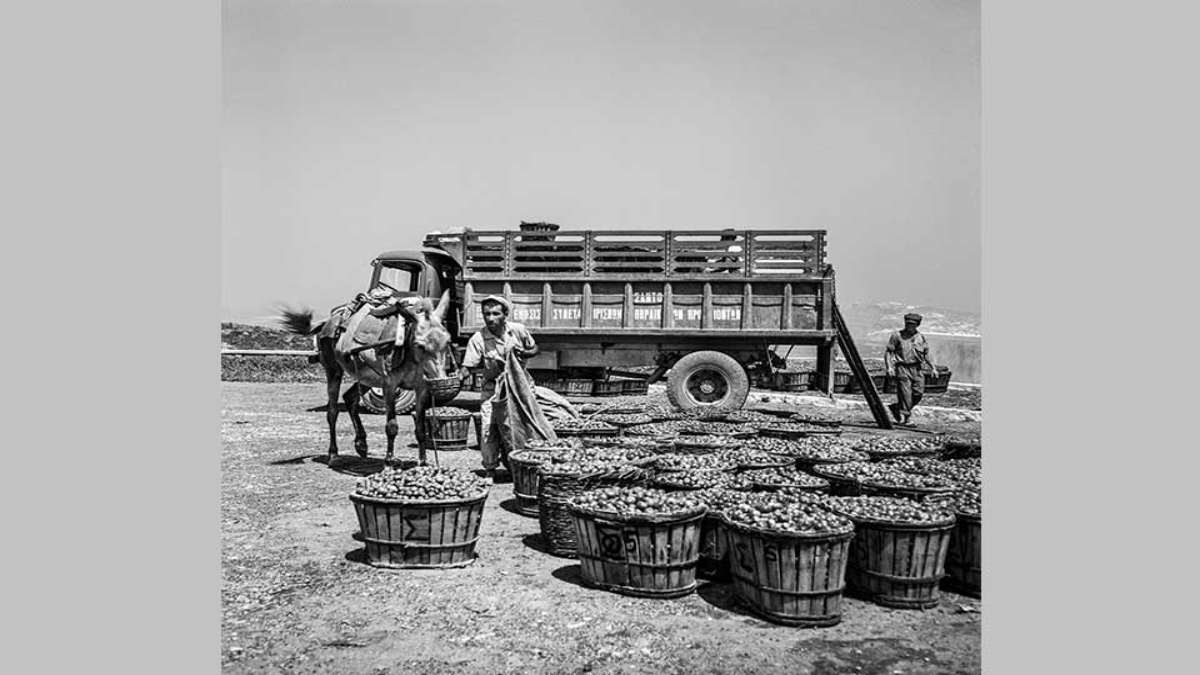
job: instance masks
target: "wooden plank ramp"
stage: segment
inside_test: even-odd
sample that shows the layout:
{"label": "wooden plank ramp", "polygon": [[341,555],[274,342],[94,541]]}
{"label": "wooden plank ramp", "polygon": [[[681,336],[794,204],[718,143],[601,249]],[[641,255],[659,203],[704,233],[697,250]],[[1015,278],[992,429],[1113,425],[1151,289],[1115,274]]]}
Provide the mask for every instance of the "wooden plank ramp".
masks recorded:
{"label": "wooden plank ramp", "polygon": [[832,315],[839,348],[850,366],[853,374],[862,387],[863,393],[875,420],[880,428],[890,430],[894,428],[892,421],[876,387],[867,370],[854,343],[853,339],[845,322],[836,301],[830,298],[832,309]]}

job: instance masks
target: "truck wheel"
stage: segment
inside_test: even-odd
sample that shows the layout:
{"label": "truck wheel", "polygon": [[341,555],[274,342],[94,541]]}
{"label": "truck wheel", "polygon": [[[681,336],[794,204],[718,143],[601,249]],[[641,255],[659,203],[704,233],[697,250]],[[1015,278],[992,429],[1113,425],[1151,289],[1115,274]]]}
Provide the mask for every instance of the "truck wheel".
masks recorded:
{"label": "truck wheel", "polygon": [[[378,414],[386,414],[382,388],[372,388],[366,390],[360,399],[360,404],[370,412]],[[409,414],[415,407],[415,393],[408,389],[400,389],[397,394],[396,409],[397,415]]]}
{"label": "truck wheel", "polygon": [[690,353],[679,359],[672,367],[667,377],[666,392],[671,403],[677,408],[685,410],[702,407],[740,408],[748,397],[749,383],[747,373],[739,362],[727,354],[713,351],[700,351]]}

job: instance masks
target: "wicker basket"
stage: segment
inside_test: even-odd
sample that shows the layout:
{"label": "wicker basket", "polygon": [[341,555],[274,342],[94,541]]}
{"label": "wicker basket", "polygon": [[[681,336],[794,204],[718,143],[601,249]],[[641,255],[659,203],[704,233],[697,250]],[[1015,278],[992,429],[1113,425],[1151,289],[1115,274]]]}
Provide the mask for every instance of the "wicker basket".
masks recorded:
{"label": "wicker basket", "polygon": [[851,546],[846,578],[851,590],[883,606],[904,609],[928,609],[936,606],[940,598],[939,585],[945,574],[945,564],[955,520],[952,516],[945,520],[921,524],[888,522],[855,518],[856,532]]}
{"label": "wicker basket", "polygon": [[947,574],[945,585],[952,590],[974,597],[981,597],[981,515],[956,513],[956,523],[950,538],[949,548],[945,562],[945,570]]}
{"label": "wicker basket", "polygon": [[787,625],[810,627],[833,626],[841,621],[842,599],[853,532],[839,534],[807,535],[761,530],[725,520],[729,549],[732,553],[730,563],[735,595],[755,613],[772,622]]}
{"label": "wicker basket", "polygon": [[354,505],[366,551],[367,562],[373,566],[391,568],[449,568],[470,565],[476,558],[475,548],[487,492],[473,499],[414,502],[383,499],[351,494],[350,499]]}
{"label": "wicker basket", "polygon": [[462,386],[462,381],[460,377],[456,375],[443,378],[426,378],[426,382],[433,396],[435,403],[440,404],[448,403],[456,397],[461,390]]}
{"label": "wicker basket", "polygon": [[608,485],[637,484],[645,480],[648,472],[633,466],[628,466],[607,473],[587,475],[556,473],[548,472],[544,466],[538,469],[539,482],[537,495],[539,523],[546,551],[556,556],[573,558],[577,556],[577,537],[573,517],[570,512],[568,503],[571,498],[588,490]]}
{"label": "wicker basket", "polygon": [[701,521],[708,508],[701,506],[688,511],[667,516],[624,516],[571,507],[577,542],[577,555],[580,561],[582,579],[587,585],[631,596],[662,598],[682,597],[696,589],[696,569],[699,558]]}

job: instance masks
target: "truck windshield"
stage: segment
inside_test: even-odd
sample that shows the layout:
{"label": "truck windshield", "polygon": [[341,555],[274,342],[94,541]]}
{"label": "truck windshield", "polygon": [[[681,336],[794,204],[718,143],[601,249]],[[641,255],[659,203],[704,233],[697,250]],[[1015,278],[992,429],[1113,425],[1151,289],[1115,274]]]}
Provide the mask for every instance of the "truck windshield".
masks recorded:
{"label": "truck windshield", "polygon": [[414,269],[408,266],[396,266],[380,264],[378,274],[378,282],[386,285],[398,291],[405,292],[415,292],[418,279]]}

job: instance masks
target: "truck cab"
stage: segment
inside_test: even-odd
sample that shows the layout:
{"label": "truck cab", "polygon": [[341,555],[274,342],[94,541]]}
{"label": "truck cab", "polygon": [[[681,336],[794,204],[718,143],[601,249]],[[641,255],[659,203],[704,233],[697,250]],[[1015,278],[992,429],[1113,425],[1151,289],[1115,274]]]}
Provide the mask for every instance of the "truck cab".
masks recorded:
{"label": "truck cab", "polygon": [[460,265],[452,256],[444,251],[426,248],[418,250],[395,250],[381,253],[371,262],[372,270],[369,289],[382,285],[390,289],[396,297],[422,296],[437,301],[445,290],[450,290],[451,311],[446,313],[446,327],[452,336],[458,337],[462,311],[462,293],[463,285]]}

